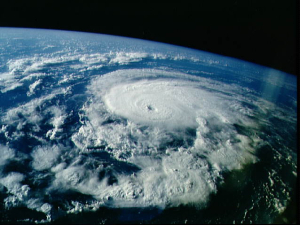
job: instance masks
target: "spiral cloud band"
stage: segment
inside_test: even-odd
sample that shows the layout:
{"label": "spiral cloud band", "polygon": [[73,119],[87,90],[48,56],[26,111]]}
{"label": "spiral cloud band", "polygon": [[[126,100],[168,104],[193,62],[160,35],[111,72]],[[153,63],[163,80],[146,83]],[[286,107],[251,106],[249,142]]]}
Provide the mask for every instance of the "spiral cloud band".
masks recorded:
{"label": "spiral cloud band", "polygon": [[112,88],[104,97],[104,101],[110,111],[140,124],[153,125],[163,127],[181,128],[182,127],[196,127],[196,111],[202,107],[208,108],[207,101],[198,97],[206,94],[202,91],[197,89],[187,82],[166,81],[158,79],[160,80],[150,81],[144,80],[131,84],[119,85]]}
{"label": "spiral cloud band", "polygon": [[[248,137],[238,134],[233,124],[243,122],[245,126],[252,126],[249,117],[252,111],[240,105],[241,93],[233,85],[227,86],[217,82],[212,83],[210,80],[177,72],[161,70],[135,70],[120,70],[101,76],[92,81],[88,89],[91,99],[83,108],[82,125],[78,132],[72,137],[72,141],[84,152],[99,151],[107,152],[115,160],[122,161],[138,169],[133,172],[118,172],[117,163],[112,167],[114,178],[119,181],[110,186],[104,181],[99,182],[91,173],[89,178],[81,178],[89,180],[88,185],[84,182],[80,185],[70,185],[82,193],[91,195],[100,200],[110,198],[109,205],[125,207],[130,206],[156,206],[164,208],[168,204],[175,205],[192,203],[203,204],[208,198],[209,194],[216,191],[217,180],[221,179],[222,171],[241,168],[244,163],[254,162],[256,158],[251,154],[254,137]],[[68,173],[72,173],[77,169],[73,167],[60,170],[55,183],[59,186],[69,186],[63,178]]]}

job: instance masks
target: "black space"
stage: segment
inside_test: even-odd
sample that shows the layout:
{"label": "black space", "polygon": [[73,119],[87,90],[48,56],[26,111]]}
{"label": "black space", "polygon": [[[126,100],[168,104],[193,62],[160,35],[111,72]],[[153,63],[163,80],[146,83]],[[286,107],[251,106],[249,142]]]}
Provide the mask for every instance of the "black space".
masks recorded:
{"label": "black space", "polygon": [[298,55],[299,49],[297,44],[298,36],[298,1],[294,0],[262,0],[258,1],[242,0],[229,0],[217,1],[213,0],[189,1],[81,1],[33,1],[15,1],[11,0],[1,5],[0,26],[9,27],[26,27],[94,32],[139,38],[189,47],[245,60],[277,69],[293,74],[298,75]]}

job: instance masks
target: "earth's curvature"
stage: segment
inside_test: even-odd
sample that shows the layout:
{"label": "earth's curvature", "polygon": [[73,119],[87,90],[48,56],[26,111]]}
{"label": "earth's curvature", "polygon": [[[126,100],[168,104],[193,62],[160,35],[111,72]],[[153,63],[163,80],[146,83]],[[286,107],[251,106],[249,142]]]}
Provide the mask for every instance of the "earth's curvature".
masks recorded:
{"label": "earth's curvature", "polygon": [[297,92],[296,77],[283,72],[234,59],[194,50],[163,44],[133,39],[94,34],[46,30],[0,28],[0,219],[2,223],[151,223],[260,223],[293,222],[295,213],[295,197],[297,174],[297,148],[296,144],[297,128]]}

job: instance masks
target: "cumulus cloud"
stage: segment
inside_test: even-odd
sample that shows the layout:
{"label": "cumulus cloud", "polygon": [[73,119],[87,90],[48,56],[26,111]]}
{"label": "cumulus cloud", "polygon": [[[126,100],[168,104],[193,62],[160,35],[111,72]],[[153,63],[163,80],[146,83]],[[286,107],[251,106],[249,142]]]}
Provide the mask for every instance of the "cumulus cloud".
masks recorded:
{"label": "cumulus cloud", "polygon": [[57,160],[59,156],[61,151],[59,147],[59,146],[40,146],[36,148],[35,148],[32,153],[31,155],[33,158],[32,165],[34,169],[39,171],[41,170],[50,169],[54,164]]}
{"label": "cumulus cloud", "polygon": [[6,164],[9,160],[13,159],[15,155],[15,151],[11,149],[6,146],[4,146],[0,144],[0,167]]}

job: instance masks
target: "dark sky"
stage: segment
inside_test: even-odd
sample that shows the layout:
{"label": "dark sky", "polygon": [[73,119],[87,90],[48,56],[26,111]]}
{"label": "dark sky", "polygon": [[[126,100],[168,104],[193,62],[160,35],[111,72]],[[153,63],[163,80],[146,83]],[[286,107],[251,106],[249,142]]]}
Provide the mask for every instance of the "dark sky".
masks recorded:
{"label": "dark sky", "polygon": [[174,44],[216,53],[237,58],[278,69],[293,74],[298,74],[297,61],[297,53],[299,49],[297,44],[298,26],[298,4],[296,0],[286,0],[274,1],[262,0],[258,1],[242,0],[233,1],[229,0],[216,1],[212,0],[184,1],[119,1],[61,1],[61,3],[46,0],[42,1],[24,1],[18,2],[11,0],[1,7],[0,20],[0,26],[26,27],[71,30],[110,34],[139,38]]}

